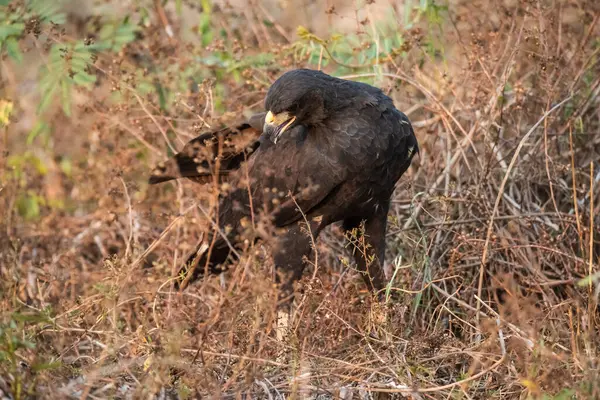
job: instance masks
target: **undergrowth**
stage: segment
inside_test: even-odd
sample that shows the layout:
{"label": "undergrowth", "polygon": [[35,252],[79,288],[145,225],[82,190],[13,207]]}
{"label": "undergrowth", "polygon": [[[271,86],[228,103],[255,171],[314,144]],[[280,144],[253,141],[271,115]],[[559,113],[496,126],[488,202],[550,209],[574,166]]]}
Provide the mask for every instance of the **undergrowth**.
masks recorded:
{"label": "undergrowth", "polygon": [[[316,18],[331,21],[331,31],[325,34],[281,17],[277,7],[300,7],[300,2],[254,1],[246,9],[209,1],[86,2],[86,7],[66,1],[0,1],[1,92],[0,96],[0,398],[249,398],[600,399],[598,298],[600,274],[600,9],[595,1],[408,1],[325,2]],[[275,298],[268,246],[249,246],[224,276],[208,278],[180,293],[172,289],[178,265],[211,225],[203,212],[214,207],[214,190],[185,181],[149,187],[149,170],[201,132],[241,120],[262,109],[266,89],[283,71],[304,66],[380,86],[412,120],[422,150],[398,185],[389,217],[387,262],[388,284],[385,305],[373,300],[356,273],[342,231],[333,225],[317,241],[319,255],[301,282],[289,340],[281,343],[274,338]],[[355,23],[353,30],[338,31],[336,23],[351,18]]]}

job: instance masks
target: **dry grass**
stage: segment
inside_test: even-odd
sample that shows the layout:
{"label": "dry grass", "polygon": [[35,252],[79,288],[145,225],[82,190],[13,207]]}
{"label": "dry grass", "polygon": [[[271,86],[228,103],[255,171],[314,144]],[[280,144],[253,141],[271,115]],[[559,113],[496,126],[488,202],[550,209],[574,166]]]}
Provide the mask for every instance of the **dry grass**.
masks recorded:
{"label": "dry grass", "polygon": [[[100,81],[93,89],[75,92],[72,117],[66,118],[57,102],[45,115],[53,130],[47,141],[24,142],[39,100],[22,87],[36,84],[29,65],[44,61],[44,38],[65,42],[88,34],[71,19],[64,34],[45,32],[36,40],[31,34],[20,43],[29,48],[24,69],[7,59],[2,61],[3,97],[16,103],[12,122],[3,132],[0,178],[0,395],[17,398],[147,398],[157,393],[160,398],[377,398],[449,399],[600,398],[600,315],[598,309],[600,261],[600,10],[595,1],[477,1],[453,1],[448,11],[408,17],[410,28],[398,23],[394,32],[403,38],[402,49],[362,60],[343,57],[331,43],[296,41],[294,24],[277,20],[262,6],[242,15],[232,10],[212,11],[211,27],[239,40],[213,40],[207,49],[177,23],[183,19],[172,9],[153,8],[142,38],[117,54],[102,53],[94,64]],[[318,241],[319,256],[302,281],[291,334],[285,343],[275,340],[275,293],[268,247],[249,247],[225,276],[208,278],[180,293],[172,289],[172,278],[183,258],[210,224],[203,212],[215,205],[209,189],[185,181],[150,187],[145,183],[151,167],[198,132],[260,109],[266,88],[284,69],[306,66],[380,85],[413,122],[422,152],[396,189],[388,231],[389,301],[381,306],[372,300],[354,270],[339,228],[328,229]],[[380,16],[361,4],[356,15],[357,34],[364,45],[384,49],[386,37],[374,29]],[[161,111],[159,96],[141,91],[142,70],[178,98]],[[223,52],[247,63],[227,73],[224,68],[199,66],[200,59]],[[26,216],[31,196],[39,199],[39,215]],[[189,70],[197,72],[197,86],[186,85]],[[165,22],[177,31],[172,39],[165,32]],[[139,17],[140,8],[126,8],[133,18]],[[260,54],[272,54],[272,60],[261,61]],[[186,8],[187,18],[200,11]],[[335,11],[318,18],[336,18]]]}

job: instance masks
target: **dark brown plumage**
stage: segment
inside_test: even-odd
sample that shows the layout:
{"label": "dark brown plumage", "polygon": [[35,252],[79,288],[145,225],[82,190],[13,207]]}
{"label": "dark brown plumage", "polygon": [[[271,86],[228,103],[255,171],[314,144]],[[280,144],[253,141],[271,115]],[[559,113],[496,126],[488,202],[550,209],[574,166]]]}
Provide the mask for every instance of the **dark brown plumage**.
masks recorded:
{"label": "dark brown plumage", "polygon": [[[367,245],[366,254],[356,247],[353,252],[358,269],[363,271],[366,284],[376,291],[384,288],[385,280],[382,266],[385,249],[385,230],[391,195],[398,180],[408,168],[414,155],[418,152],[418,144],[409,120],[381,90],[369,85],[335,78],[318,71],[302,69],[285,73],[271,86],[265,101],[266,115],[260,115],[265,121],[261,136],[248,147],[255,149],[241,169],[238,156],[232,156],[227,168],[238,169],[231,173],[232,180],[231,191],[221,194],[218,219],[221,233],[214,231],[215,245],[207,251],[206,240],[189,259],[191,269],[183,285],[201,275],[205,268],[212,273],[219,273],[232,252],[228,244],[238,247],[245,224],[240,221],[250,218],[252,209],[257,223],[264,218],[283,231],[272,243],[275,267],[283,274],[276,279],[281,285],[281,297],[290,297],[294,281],[300,278],[305,266],[304,258],[312,253],[312,239],[305,233],[310,230],[315,240],[321,230],[330,224],[341,221],[345,230],[355,229],[364,221],[364,239]],[[185,171],[192,171],[186,158]],[[251,182],[243,182],[247,172]],[[181,174],[190,177],[194,174]]]}
{"label": "dark brown plumage", "polygon": [[155,167],[151,173],[149,180],[150,185],[184,177],[201,184],[212,182],[216,173],[222,179],[227,177],[233,171],[238,170],[241,164],[255,151],[259,144],[258,139],[262,132],[266,112],[254,115],[246,122],[237,125],[233,128],[227,127],[216,131],[205,133],[189,141],[182,150],[171,158]]}

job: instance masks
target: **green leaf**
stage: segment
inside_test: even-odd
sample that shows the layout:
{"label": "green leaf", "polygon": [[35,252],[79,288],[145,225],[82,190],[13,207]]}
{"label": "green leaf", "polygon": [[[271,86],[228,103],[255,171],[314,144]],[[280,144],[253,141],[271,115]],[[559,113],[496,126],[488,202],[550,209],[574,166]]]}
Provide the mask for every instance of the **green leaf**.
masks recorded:
{"label": "green leaf", "polygon": [[45,314],[39,313],[12,313],[11,318],[18,322],[33,323],[40,323],[44,322],[48,323],[52,321]]}
{"label": "green leaf", "polygon": [[37,110],[38,114],[42,113],[49,105],[54,97],[59,86],[60,82],[60,77],[53,76],[49,76],[47,80],[42,79],[40,83],[41,98]]}
{"label": "green leaf", "polygon": [[71,116],[71,86],[68,80],[64,79],[62,80],[61,81],[61,93],[62,107],[65,114],[69,117]]}
{"label": "green leaf", "polygon": [[155,84],[155,88],[159,98],[159,106],[162,111],[165,111],[167,107],[167,94],[160,82],[156,82]]}
{"label": "green leaf", "polygon": [[59,164],[60,168],[64,174],[68,177],[71,177],[72,175],[73,166],[71,160],[68,158],[62,158]]}
{"label": "green leaf", "polygon": [[31,131],[29,133],[26,140],[27,145],[31,145],[37,136],[47,134],[49,131],[49,127],[46,123],[42,121],[38,121]]}
{"label": "green leaf", "polygon": [[581,287],[588,286],[592,283],[597,283],[600,279],[600,272],[597,272],[593,274],[581,279],[577,282],[577,286]]}
{"label": "green leaf", "polygon": [[103,26],[98,35],[99,39],[97,42],[89,47],[94,50],[110,50],[115,52],[119,51],[127,44],[135,40],[135,34],[139,29],[139,27],[129,22],[126,18],[121,24],[113,23],[108,23]]}
{"label": "green leaf", "polygon": [[37,196],[29,195],[22,195],[19,199],[18,197],[16,204],[19,215],[27,220],[32,220],[37,219],[40,215],[40,205]]}
{"label": "green leaf", "polygon": [[92,63],[93,59],[93,55],[90,48],[86,46],[81,40],[72,45],[67,46],[61,45],[55,45],[50,49],[47,66],[43,71],[39,86],[41,99],[38,105],[38,113],[42,113],[49,105],[60,88],[61,103],[63,110],[67,116],[71,116],[71,92],[73,85],[88,86],[96,81],[96,77],[88,73],[87,69]]}
{"label": "green leaf", "polygon": [[8,37],[5,42],[8,55],[15,61],[19,64],[23,59],[22,55],[17,39],[13,37]]}
{"label": "green leaf", "polygon": [[63,0],[54,0],[50,1],[46,0],[30,0],[28,2],[27,1],[30,11],[41,19],[44,22],[52,23],[60,25],[66,23],[66,14],[61,11]]}
{"label": "green leaf", "polygon": [[150,12],[149,12],[147,8],[142,6],[139,10],[140,20],[140,25],[144,26],[148,26],[151,22]]}
{"label": "green leaf", "polygon": [[84,71],[83,72],[79,72],[74,75],[73,78],[74,83],[80,86],[89,86],[94,83],[96,82],[96,75],[92,75]]}
{"label": "green leaf", "polygon": [[63,365],[60,361],[52,361],[54,362],[42,363],[37,363],[32,365],[32,369],[36,372],[44,371],[47,370],[51,370],[59,368]]}
{"label": "green leaf", "polygon": [[71,58],[70,63],[71,70],[75,73],[83,72],[86,69],[90,62],[83,56],[75,54],[73,54]]}
{"label": "green leaf", "polygon": [[211,24],[211,18],[210,13],[205,12],[200,15],[200,21],[198,27],[198,31],[201,36],[202,46],[206,46],[212,42],[214,36]]}
{"label": "green leaf", "polygon": [[10,122],[10,118],[12,114],[14,106],[13,102],[9,100],[1,99],[0,100],[0,127],[2,127],[7,126]]}
{"label": "green leaf", "polygon": [[9,24],[8,21],[2,21],[2,25],[0,25],[0,42],[4,42],[8,37],[15,36],[20,36],[23,31],[25,26],[24,23],[19,23]]}
{"label": "green leaf", "polygon": [[127,23],[126,24],[120,25],[117,29],[115,33],[115,44],[120,47],[112,50],[119,50],[124,45],[131,42],[135,39],[135,32],[138,30],[137,26]]}
{"label": "green leaf", "polygon": [[211,1],[209,0],[200,0],[201,5],[204,13],[209,14],[212,12],[212,8]]}

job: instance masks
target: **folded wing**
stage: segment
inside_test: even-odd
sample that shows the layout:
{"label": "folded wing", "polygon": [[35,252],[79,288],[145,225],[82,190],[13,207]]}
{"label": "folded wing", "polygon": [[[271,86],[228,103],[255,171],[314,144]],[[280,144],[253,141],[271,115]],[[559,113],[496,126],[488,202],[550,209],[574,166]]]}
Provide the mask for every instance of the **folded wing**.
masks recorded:
{"label": "folded wing", "polygon": [[252,116],[248,121],[235,126],[203,134],[193,139],[185,145],[181,151],[165,161],[160,163],[152,170],[149,180],[150,185],[181,178],[186,178],[201,184],[211,182],[216,174],[222,181],[232,172],[238,170],[240,166],[259,146],[259,138],[262,133],[262,128],[264,123],[265,113],[260,113]]}

